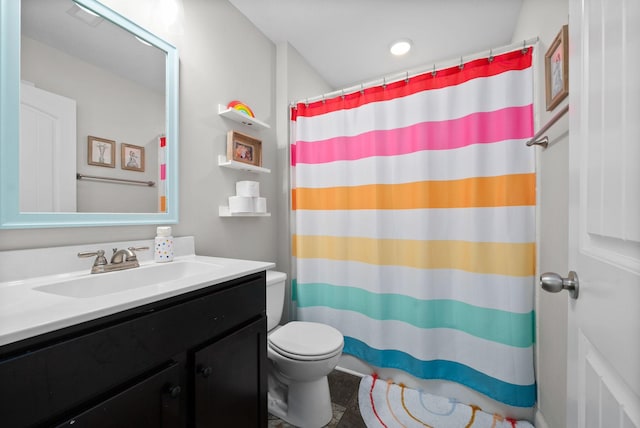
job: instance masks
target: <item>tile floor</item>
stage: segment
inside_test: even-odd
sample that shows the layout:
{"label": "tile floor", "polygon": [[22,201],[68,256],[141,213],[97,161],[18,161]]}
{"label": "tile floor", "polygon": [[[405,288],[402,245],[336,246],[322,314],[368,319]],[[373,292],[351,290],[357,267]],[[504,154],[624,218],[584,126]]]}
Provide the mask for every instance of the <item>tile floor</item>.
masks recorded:
{"label": "tile floor", "polygon": [[[335,369],[328,377],[333,407],[333,418],[325,428],[367,428],[359,412],[358,397],[358,388],[361,378]],[[293,426],[279,419],[272,415],[269,415],[268,428],[292,428]]]}

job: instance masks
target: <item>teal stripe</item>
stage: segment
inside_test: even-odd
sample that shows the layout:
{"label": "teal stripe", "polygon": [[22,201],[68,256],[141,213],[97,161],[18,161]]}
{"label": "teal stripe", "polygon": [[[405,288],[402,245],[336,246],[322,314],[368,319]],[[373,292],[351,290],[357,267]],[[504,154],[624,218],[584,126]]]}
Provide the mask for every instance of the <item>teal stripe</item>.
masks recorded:
{"label": "teal stripe", "polygon": [[515,347],[530,347],[534,342],[534,311],[526,313],[514,313],[506,311],[479,307],[453,300],[422,300],[400,294],[377,294],[359,288],[318,283],[297,283],[295,287],[295,299],[300,308],[316,306],[324,306],[339,310],[355,311],[375,320],[395,320],[404,322],[420,328],[449,328],[462,331],[477,337]]}
{"label": "teal stripe", "polygon": [[512,406],[525,407],[531,407],[535,405],[536,399],[536,384],[524,385],[517,385],[502,381],[463,364],[454,361],[440,360],[423,361],[399,350],[389,349],[377,349],[369,346],[365,343],[352,337],[345,337],[343,353],[353,355],[377,367],[401,369],[419,378],[426,379],[444,379],[460,383],[476,390],[494,399]]}

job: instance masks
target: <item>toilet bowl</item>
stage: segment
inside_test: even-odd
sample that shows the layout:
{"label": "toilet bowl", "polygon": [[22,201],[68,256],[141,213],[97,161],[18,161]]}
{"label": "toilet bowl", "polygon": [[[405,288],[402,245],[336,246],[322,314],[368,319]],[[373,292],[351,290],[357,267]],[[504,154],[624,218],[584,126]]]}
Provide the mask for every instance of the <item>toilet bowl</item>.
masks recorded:
{"label": "toilet bowl", "polygon": [[277,325],[281,317],[284,300],[284,286],[286,275],[279,272],[267,271],[267,319],[268,323],[267,354],[269,360],[268,375],[269,384],[268,391],[268,408],[270,413],[293,425],[306,428],[321,427],[327,424],[332,418],[331,401],[327,377],[337,364],[342,352],[344,341],[342,334],[331,326],[315,322],[293,321],[281,326]]}

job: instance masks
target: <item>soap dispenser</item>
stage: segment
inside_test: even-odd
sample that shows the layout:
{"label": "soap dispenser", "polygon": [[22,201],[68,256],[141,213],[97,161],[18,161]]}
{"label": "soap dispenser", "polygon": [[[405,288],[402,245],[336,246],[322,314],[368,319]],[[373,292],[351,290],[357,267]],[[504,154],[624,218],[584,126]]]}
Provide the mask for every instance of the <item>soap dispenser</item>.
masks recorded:
{"label": "soap dispenser", "polygon": [[169,262],[173,260],[174,256],[172,229],[170,226],[166,226],[162,227],[157,227],[157,235],[155,239],[154,252],[154,258],[155,262]]}

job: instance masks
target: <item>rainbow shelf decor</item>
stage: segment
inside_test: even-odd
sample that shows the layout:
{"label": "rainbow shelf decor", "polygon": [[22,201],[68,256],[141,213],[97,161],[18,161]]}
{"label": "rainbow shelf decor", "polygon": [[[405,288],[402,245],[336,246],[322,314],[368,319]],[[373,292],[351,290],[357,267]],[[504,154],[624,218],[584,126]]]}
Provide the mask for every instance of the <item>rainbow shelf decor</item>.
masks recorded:
{"label": "rainbow shelf decor", "polygon": [[250,117],[255,118],[255,115],[252,110],[249,106],[239,101],[235,100],[230,102],[227,106],[229,108],[237,110],[245,114]]}

